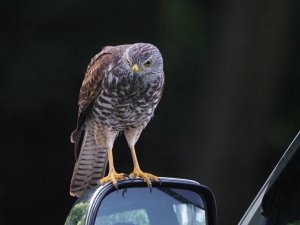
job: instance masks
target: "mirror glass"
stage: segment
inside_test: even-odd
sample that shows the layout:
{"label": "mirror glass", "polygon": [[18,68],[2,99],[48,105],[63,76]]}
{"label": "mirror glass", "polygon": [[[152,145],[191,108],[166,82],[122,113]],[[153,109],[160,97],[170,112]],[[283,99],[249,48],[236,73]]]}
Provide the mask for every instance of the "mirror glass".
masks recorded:
{"label": "mirror glass", "polygon": [[115,191],[107,195],[102,201],[98,210],[95,222],[95,225],[176,225],[206,225],[206,217],[205,204],[203,199],[199,194],[194,191],[176,188],[158,187],[153,187],[151,192],[149,188],[143,187],[136,187]]}
{"label": "mirror glass", "polygon": [[84,225],[86,222],[88,211],[90,204],[90,200],[93,195],[94,192],[92,191],[87,191],[76,201],[71,210],[66,220],[65,225]]}

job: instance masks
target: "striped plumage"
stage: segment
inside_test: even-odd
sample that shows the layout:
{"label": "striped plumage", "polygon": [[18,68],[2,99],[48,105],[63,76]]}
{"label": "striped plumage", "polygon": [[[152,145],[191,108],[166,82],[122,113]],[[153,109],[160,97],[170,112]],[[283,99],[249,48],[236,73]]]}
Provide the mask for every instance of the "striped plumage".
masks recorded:
{"label": "striped plumage", "polygon": [[[149,178],[157,179],[153,175],[142,172],[139,167],[135,153],[134,146],[143,130],[150,120],[161,97],[164,82],[163,63],[162,57],[159,51],[155,46],[145,43],[138,43],[130,45],[123,45],[112,47],[106,47],[92,59],[87,69],[82,85],[79,96],[79,109],[77,127],[71,136],[71,140],[75,145],[75,152],[80,151],[78,159],[75,165],[70,187],[70,194],[74,196],[78,196],[85,190],[97,184],[101,177],[101,183],[111,181],[116,185],[116,180],[124,178],[124,174],[117,174],[114,169],[112,155],[112,149],[114,141],[119,132],[124,132],[125,136],[130,147],[134,165],[134,170],[130,177],[140,176],[151,186]],[[106,167],[109,160],[109,172],[108,176],[104,178]]]}

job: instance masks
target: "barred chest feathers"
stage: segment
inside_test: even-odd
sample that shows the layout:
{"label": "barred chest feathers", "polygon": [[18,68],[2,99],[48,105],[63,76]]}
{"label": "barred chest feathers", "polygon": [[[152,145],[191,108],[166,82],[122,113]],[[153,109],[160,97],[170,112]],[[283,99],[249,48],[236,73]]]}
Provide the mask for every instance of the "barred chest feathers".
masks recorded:
{"label": "barred chest feathers", "polygon": [[121,131],[129,127],[145,127],[150,120],[159,101],[161,96],[163,82],[161,82],[161,76],[150,80],[144,77],[121,76],[117,77],[110,73],[104,78],[102,85],[106,88],[103,88],[96,100],[92,112],[96,123],[100,123],[111,128],[112,130]]}

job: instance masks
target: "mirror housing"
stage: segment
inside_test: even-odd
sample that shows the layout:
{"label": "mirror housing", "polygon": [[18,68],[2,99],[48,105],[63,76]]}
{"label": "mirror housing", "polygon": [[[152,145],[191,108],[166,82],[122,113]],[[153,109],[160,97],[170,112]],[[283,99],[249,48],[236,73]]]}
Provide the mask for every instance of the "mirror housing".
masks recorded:
{"label": "mirror housing", "polygon": [[[128,217],[132,220],[138,218],[149,221],[142,224],[152,224],[159,225],[159,223],[166,225],[166,220],[169,225],[181,224],[180,220],[185,220],[190,219],[197,222],[192,224],[207,225],[216,225],[216,207],[214,195],[209,188],[195,181],[191,180],[172,178],[167,178],[159,177],[160,182],[152,182],[153,187],[150,190],[142,179],[129,179],[118,181],[118,190],[110,183],[101,186],[97,186],[84,193],[74,204],[66,220],[65,225],[97,225],[107,218],[112,222],[112,211],[117,219],[122,221],[122,215]],[[126,220],[111,224],[139,224],[142,222],[136,221],[130,223]],[[204,218],[202,222],[199,222],[199,217]],[[131,212],[133,213],[124,215],[124,212]],[[183,211],[185,215],[181,215]]]}

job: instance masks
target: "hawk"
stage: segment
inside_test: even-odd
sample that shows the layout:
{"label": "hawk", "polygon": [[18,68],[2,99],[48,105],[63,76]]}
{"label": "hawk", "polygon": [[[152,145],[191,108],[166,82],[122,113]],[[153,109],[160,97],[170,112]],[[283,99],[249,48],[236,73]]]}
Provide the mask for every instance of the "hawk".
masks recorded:
{"label": "hawk", "polygon": [[[128,175],[131,178],[141,177],[151,188],[151,183],[150,178],[156,181],[159,179],[154,175],[143,172],[140,168],[136,154],[135,145],[138,140],[141,133],[153,116],[155,109],[161,98],[164,83],[163,60],[159,49],[150,43],[136,43],[130,44],[104,47],[101,52],[94,56],[88,66],[80,91],[78,104],[79,106],[77,126],[71,135],[71,142],[75,144],[75,152],[80,152],[77,160],[75,164],[70,186],[70,194],[73,196],[80,196],[84,190],[96,185],[99,179],[101,184],[108,182],[112,182],[115,187],[117,187],[117,180],[126,178],[125,174],[116,172],[114,167],[113,158],[113,145],[116,138],[120,132],[124,133],[129,146],[133,162],[133,172]],[[108,163],[108,175],[104,177],[106,171],[107,161]]]}

